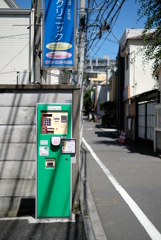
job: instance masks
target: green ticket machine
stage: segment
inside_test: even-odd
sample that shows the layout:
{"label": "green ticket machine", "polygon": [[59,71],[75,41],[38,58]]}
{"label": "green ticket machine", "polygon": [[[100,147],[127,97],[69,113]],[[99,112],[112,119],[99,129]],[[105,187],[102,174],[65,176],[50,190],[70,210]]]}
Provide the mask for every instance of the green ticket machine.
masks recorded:
{"label": "green ticket machine", "polygon": [[76,148],[76,144],[75,139],[72,139],[72,121],[71,104],[37,104],[37,163],[36,186],[36,218],[69,218],[71,217],[72,181],[71,183],[72,168],[71,159],[75,154]]}

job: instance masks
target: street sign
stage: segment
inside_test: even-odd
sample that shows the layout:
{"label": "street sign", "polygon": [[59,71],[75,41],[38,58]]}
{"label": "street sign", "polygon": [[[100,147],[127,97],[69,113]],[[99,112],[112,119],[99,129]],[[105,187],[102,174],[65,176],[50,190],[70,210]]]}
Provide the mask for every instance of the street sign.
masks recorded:
{"label": "street sign", "polygon": [[76,15],[76,0],[44,0],[43,13],[43,68],[74,68],[76,61],[76,19],[75,21]]}

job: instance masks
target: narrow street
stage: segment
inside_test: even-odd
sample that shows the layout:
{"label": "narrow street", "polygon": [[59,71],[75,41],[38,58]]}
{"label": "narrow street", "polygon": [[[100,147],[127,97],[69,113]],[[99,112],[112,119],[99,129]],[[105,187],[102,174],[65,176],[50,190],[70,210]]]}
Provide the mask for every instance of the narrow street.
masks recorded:
{"label": "narrow street", "polygon": [[83,161],[86,177],[90,187],[100,220],[104,230],[107,239],[112,240],[118,240],[122,239],[127,240],[138,240],[161,239],[161,158],[151,155],[148,150],[147,153],[140,148],[140,150],[132,144],[121,145],[118,141],[117,133],[112,129],[104,130],[98,127],[98,124],[90,122],[84,116],[83,127],[83,140],[82,149]]}

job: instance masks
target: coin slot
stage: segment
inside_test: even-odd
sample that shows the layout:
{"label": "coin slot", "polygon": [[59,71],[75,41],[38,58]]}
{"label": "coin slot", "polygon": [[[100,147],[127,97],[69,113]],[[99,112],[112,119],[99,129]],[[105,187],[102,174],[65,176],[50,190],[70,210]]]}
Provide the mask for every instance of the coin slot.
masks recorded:
{"label": "coin slot", "polygon": [[48,168],[55,168],[55,158],[53,159],[45,159],[45,167]]}

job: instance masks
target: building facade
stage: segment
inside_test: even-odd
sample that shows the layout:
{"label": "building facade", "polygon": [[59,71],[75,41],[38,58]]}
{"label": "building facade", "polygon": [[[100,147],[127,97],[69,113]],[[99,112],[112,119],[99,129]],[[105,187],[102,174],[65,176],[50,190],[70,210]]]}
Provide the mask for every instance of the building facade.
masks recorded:
{"label": "building facade", "polygon": [[0,51],[1,55],[0,62],[0,84],[12,84],[29,83],[29,45],[30,47],[29,38],[30,14],[30,10],[25,9],[21,9],[15,1],[11,0],[2,0],[0,4],[0,24],[1,40]]}
{"label": "building facade", "polygon": [[[31,78],[30,74],[31,70],[31,39],[31,12],[33,12],[29,9],[20,9],[16,1],[12,0],[0,0],[0,27],[1,37],[0,35],[1,40],[0,51],[1,55],[0,62],[0,84],[31,84]],[[51,70],[45,71],[46,70],[41,71],[41,83],[54,84],[60,84],[60,71],[55,72],[55,70]]]}
{"label": "building facade", "polygon": [[[151,67],[153,62],[152,61],[146,64],[143,70],[143,58],[142,53],[143,41],[141,33],[142,33],[142,29],[126,29],[126,30],[120,40],[120,44],[118,56],[118,76],[117,74],[118,82],[118,103],[117,101],[118,109],[118,130],[120,131],[125,128],[128,137],[135,142],[138,138],[153,141],[153,124],[154,114],[151,114],[153,112],[156,101],[156,95],[153,91],[155,85],[155,81],[152,76]],[[145,103],[151,103],[151,105],[141,106],[143,104],[142,100],[143,98]],[[146,115],[147,111],[151,111],[150,112],[150,115]],[[142,95],[146,95],[145,99]],[[131,123],[133,127],[131,129]]]}

